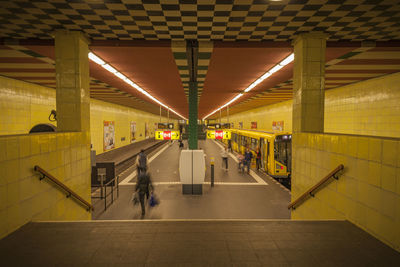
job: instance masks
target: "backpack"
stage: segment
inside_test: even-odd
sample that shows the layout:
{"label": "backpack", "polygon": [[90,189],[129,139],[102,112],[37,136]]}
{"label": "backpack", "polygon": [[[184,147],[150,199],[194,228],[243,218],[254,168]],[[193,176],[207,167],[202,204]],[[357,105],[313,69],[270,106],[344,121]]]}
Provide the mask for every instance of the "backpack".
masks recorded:
{"label": "backpack", "polygon": [[146,168],[147,164],[147,160],[145,155],[144,153],[140,153],[139,156],[139,167],[142,168]]}

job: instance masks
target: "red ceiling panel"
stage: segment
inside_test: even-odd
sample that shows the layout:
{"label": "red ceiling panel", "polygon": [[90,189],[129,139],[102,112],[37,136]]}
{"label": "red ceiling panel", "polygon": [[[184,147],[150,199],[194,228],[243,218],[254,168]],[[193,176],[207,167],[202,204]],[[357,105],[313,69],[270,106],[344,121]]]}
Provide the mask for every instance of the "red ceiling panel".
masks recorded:
{"label": "red ceiling panel", "polygon": [[[181,114],[187,117],[188,105],[176,64],[170,47],[92,47],[92,51],[113,66],[118,70],[162,102]],[[101,70],[93,69],[93,77],[101,77]],[[134,88],[130,87],[130,92],[141,97]],[[103,81],[112,85],[111,82]]]}

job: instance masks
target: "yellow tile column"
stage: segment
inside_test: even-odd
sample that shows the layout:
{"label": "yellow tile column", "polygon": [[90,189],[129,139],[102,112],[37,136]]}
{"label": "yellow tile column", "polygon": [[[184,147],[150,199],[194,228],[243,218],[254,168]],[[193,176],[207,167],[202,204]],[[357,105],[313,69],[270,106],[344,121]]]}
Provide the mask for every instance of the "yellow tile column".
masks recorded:
{"label": "yellow tile column", "polygon": [[299,35],[294,41],[294,53],[295,57],[294,62],[293,85],[293,132],[324,132],[324,112],[325,58],[326,40],[328,35],[321,33],[305,33]]}
{"label": "yellow tile column", "polygon": [[56,73],[56,81],[57,85],[56,96],[57,120],[57,127],[59,132],[89,132],[90,128],[90,98],[89,83],[88,40],[81,32],[75,31],[60,30],[55,32]]}

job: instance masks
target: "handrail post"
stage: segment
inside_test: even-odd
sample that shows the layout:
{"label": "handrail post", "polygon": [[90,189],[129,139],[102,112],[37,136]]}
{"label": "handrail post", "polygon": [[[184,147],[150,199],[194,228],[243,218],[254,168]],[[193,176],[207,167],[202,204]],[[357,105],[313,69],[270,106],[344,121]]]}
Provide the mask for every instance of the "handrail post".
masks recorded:
{"label": "handrail post", "polygon": [[117,177],[117,199],[119,196],[119,174]]}
{"label": "handrail post", "polygon": [[104,196],[105,202],[104,201],[105,204],[105,211],[107,208],[107,195],[106,191],[107,187],[105,185],[104,191],[105,189],[105,198]]}
{"label": "handrail post", "polygon": [[[111,203],[113,203],[114,197],[113,193],[114,191],[114,186],[116,185],[112,185],[111,188],[111,195],[112,199]],[[113,183],[115,183],[115,178],[112,180],[114,180]]]}

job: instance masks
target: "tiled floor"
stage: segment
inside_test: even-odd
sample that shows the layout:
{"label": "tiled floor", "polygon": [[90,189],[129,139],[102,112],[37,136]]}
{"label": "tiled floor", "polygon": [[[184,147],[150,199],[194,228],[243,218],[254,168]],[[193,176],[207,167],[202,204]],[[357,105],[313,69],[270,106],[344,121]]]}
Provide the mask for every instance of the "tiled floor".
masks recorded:
{"label": "tiled floor", "polygon": [[[157,208],[147,209],[145,219],[290,219],[290,213],[287,207],[290,201],[290,193],[285,189],[275,182],[275,180],[260,172],[250,175],[238,172],[237,163],[229,157],[229,168],[227,172],[221,168],[220,148],[214,141],[208,140],[199,142],[199,147],[203,148],[206,154],[206,164],[207,168],[205,181],[210,183],[210,157],[215,157],[215,185],[212,189],[210,184],[203,184],[203,195],[183,195],[179,177],[178,166],[180,152],[177,141],[156,157],[149,165],[152,180],[155,184],[155,191],[161,202]],[[104,213],[104,201],[95,200],[95,211],[92,218],[103,220],[125,220],[140,219],[140,210],[139,206],[134,207],[130,201],[136,180],[136,176],[124,185],[120,185],[120,196]],[[254,179],[254,175],[258,176],[259,180]]]}
{"label": "tiled floor", "polygon": [[0,241],[0,254],[2,266],[399,266],[400,254],[348,222],[340,221],[260,221],[104,221],[61,223],[30,223],[7,237]]}

